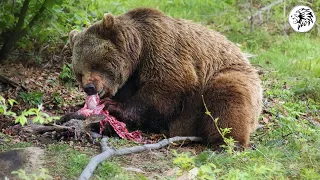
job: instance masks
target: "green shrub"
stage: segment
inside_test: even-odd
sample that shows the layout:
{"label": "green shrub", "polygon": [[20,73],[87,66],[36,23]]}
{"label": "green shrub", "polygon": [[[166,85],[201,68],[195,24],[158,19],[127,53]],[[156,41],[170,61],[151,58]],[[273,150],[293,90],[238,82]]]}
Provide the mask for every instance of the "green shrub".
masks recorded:
{"label": "green shrub", "polygon": [[70,85],[74,84],[76,79],[74,74],[72,70],[72,64],[65,64],[63,67],[63,68],[60,74],[59,75],[60,80],[64,83],[62,84],[72,84]]}
{"label": "green shrub", "polygon": [[39,92],[35,91],[31,93],[21,92],[19,96],[25,103],[27,103],[32,106],[36,106],[42,104],[43,97],[44,93],[43,92]]}

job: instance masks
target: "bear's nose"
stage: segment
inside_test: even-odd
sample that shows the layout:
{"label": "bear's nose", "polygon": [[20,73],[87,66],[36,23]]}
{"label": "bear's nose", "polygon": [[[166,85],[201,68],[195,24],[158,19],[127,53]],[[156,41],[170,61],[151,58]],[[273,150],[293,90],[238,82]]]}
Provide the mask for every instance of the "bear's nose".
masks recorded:
{"label": "bear's nose", "polygon": [[84,91],[85,91],[87,95],[93,95],[97,93],[96,90],[95,86],[91,83],[90,83],[86,85],[85,84]]}

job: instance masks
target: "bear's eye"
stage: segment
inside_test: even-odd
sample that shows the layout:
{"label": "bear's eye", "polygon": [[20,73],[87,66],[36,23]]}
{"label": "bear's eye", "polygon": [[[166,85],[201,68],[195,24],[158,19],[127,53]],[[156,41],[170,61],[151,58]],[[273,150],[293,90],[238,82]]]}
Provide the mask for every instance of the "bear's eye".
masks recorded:
{"label": "bear's eye", "polygon": [[113,82],[114,80],[115,82],[115,75],[113,71],[109,69],[106,69],[105,74],[106,75],[108,79],[111,79],[109,80]]}
{"label": "bear's eye", "polygon": [[115,76],[114,72],[111,68],[107,68],[103,67],[100,65],[96,65],[92,67],[92,70],[99,73],[100,74],[105,78],[111,81],[112,82],[114,82],[116,77]]}

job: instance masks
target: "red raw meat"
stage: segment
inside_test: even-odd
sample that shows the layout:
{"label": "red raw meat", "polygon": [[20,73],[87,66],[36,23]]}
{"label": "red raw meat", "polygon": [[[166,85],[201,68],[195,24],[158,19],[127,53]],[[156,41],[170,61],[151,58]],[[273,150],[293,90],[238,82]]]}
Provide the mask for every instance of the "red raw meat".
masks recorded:
{"label": "red raw meat", "polygon": [[107,110],[103,110],[104,106],[105,107],[104,103],[99,105],[100,101],[98,94],[94,95],[88,96],[87,95],[84,107],[79,110],[78,113],[82,114],[87,117],[88,116],[94,114],[100,114],[105,116],[106,118],[105,119],[100,121],[100,134],[102,134],[102,132],[106,124],[108,123],[113,127],[115,131],[121,138],[126,139],[132,140],[136,142],[143,143],[142,135],[141,131],[135,131],[130,133],[127,129],[125,123],[118,121],[115,117],[111,116]]}

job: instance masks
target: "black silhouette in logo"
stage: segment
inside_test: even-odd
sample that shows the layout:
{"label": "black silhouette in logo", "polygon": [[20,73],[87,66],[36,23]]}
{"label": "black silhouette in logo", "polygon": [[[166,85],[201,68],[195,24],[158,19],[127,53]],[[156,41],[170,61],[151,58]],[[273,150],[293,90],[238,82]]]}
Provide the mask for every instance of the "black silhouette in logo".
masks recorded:
{"label": "black silhouette in logo", "polygon": [[312,24],[313,22],[313,20],[314,16],[312,12],[311,13],[310,9],[306,8],[301,8],[299,9],[292,15],[291,16],[293,24],[298,24],[298,31],[301,27],[305,26],[309,26],[311,22]]}

